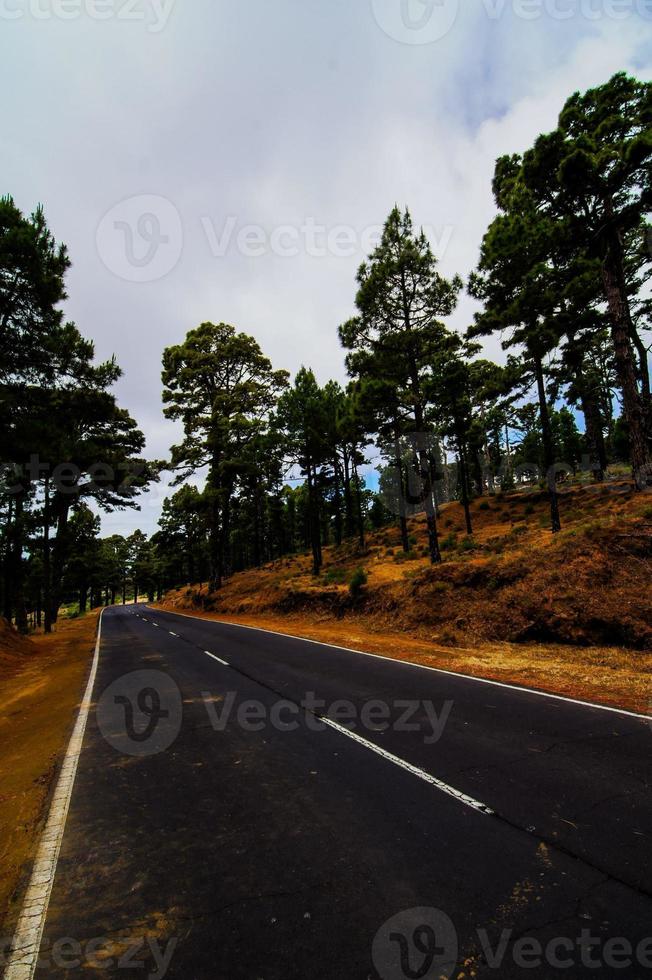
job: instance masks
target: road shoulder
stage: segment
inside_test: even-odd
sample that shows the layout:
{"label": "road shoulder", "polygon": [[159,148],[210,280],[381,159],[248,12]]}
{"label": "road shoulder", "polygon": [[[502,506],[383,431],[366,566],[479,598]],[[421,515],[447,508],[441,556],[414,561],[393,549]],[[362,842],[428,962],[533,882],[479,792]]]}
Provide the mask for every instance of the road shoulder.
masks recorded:
{"label": "road shoulder", "polygon": [[99,611],[79,619],[62,621],[53,635],[35,637],[19,649],[0,637],[0,701],[2,708],[0,719],[0,870],[0,919],[3,940],[10,934],[20,910],[20,903],[48,810],[48,802],[53,783],[68,743],[91,665]]}

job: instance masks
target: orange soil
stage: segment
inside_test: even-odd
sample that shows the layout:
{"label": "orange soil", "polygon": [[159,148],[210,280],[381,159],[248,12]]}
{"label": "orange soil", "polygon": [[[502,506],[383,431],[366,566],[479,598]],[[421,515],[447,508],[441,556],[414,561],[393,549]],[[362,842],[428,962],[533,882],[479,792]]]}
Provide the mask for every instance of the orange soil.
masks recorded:
{"label": "orange soil", "polygon": [[[511,682],[647,713],[652,693],[652,495],[636,493],[625,480],[602,488],[571,487],[561,498],[563,531],[554,537],[547,528],[548,500],[542,492],[515,493],[473,502],[474,538],[466,541],[462,507],[456,502],[441,507],[440,534],[446,545],[443,564],[432,568],[425,553],[426,531],[422,516],[410,521],[413,552],[406,561],[401,551],[398,530],[390,526],[370,535],[364,554],[350,544],[325,549],[322,576],[311,576],[309,555],[294,556],[233,576],[218,594],[208,595],[206,588],[188,587],[168,594],[162,607],[262,627],[474,675]],[[359,598],[350,596],[347,583],[357,566],[365,569],[369,581]]]}
{"label": "orange soil", "polygon": [[[539,689],[566,696],[648,714],[652,704],[652,654],[632,656],[631,651],[612,647],[579,647],[532,644],[482,644],[473,648],[443,647],[399,633],[388,632],[360,618],[358,622],[323,622],[305,615],[223,615],[193,610],[191,614],[206,619],[256,627],[407,661],[441,669]],[[179,605],[163,602],[156,607],[170,611],[181,611]]]}
{"label": "orange soil", "polygon": [[28,639],[19,636],[0,620],[0,701],[2,708],[0,719],[0,918],[5,934],[10,932],[19,910],[18,903],[27,879],[47,810],[49,792],[70,736],[89,670],[97,625],[98,611],[79,619],[62,621],[51,636],[41,635]]}

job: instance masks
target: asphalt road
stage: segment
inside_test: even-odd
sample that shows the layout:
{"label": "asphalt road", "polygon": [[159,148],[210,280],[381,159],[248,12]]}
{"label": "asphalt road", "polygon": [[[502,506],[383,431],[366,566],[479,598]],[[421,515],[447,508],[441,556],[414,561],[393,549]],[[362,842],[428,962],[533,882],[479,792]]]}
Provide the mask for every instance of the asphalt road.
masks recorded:
{"label": "asphalt road", "polygon": [[36,977],[163,977],[185,980],[415,980],[445,977],[649,977],[652,973],[652,803],[649,784],[652,731],[647,720],[274,634],[188,618],[134,606],[105,611],[94,696],[52,893]]}

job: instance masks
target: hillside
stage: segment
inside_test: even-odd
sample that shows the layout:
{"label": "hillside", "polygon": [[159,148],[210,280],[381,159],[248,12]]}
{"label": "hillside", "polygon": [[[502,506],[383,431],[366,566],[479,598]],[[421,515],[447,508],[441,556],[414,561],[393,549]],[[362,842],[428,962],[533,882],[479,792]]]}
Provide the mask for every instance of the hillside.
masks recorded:
{"label": "hillside", "polygon": [[[572,489],[562,501],[563,531],[554,538],[547,529],[547,498],[542,492],[505,495],[473,502],[474,539],[466,538],[462,508],[457,502],[442,506],[440,523],[445,561],[434,569],[424,555],[427,534],[423,517],[409,522],[414,552],[406,557],[401,550],[398,529],[389,527],[370,535],[365,554],[349,544],[325,549],[323,574],[316,579],[311,575],[309,555],[290,557],[232,577],[219,594],[208,595],[205,587],[179,590],[166,598],[171,607],[188,606],[227,613],[308,612],[326,617],[370,617],[377,627],[399,627],[438,644],[453,645],[496,640],[618,645],[640,649],[652,648],[652,501],[648,495],[634,494],[626,483],[604,489]],[[348,583],[358,567],[364,568],[369,581],[356,600],[350,595]]]}

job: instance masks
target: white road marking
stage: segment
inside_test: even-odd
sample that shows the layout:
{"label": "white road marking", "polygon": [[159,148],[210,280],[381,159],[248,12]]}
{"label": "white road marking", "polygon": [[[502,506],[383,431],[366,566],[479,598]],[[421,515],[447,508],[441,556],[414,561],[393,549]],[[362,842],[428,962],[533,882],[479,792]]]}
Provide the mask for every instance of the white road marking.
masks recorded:
{"label": "white road marking", "polygon": [[219,663],[229,668],[230,664],[224,660],[218,657],[209,651],[204,651],[206,655],[217,661]]}
{"label": "white road marking", "polygon": [[90,674],[75,726],[69,742],[44,831],[41,837],[30,880],[14,936],[3,980],[31,980],[35,971],[62,840],[79,759],[81,754],[86,725],[92,701],[92,694],[98,665],[103,610],[99,618],[97,639]]}
{"label": "white road marking", "polygon": [[416,663],[327,643],[287,633],[220,620],[211,620],[179,612],[169,614],[207,623],[214,623],[293,639],[383,661],[404,666],[433,672],[452,677],[498,687],[513,691],[517,691],[536,696],[569,703],[588,708],[600,710],[642,720],[650,724],[651,716],[606,705],[581,700],[536,689],[498,681]]}
{"label": "white road marking", "polygon": [[[319,716],[320,721],[342,734],[350,738],[388,761],[402,768],[418,778],[426,782],[460,802],[473,809],[486,815],[494,815],[494,811],[486,805],[465,794],[428,773],[398,757],[352,731],[324,716]],[[204,651],[206,655],[228,668],[230,664],[208,651]]]}
{"label": "white road marking", "polygon": [[396,765],[462,803],[478,812],[491,816],[496,813],[491,808],[458,790],[421,769],[396,756],[354,732],[324,716],[320,716],[320,720],[333,729],[362,745],[376,754]]}
{"label": "white road marking", "polygon": [[178,637],[178,634],[175,633],[171,631],[169,631],[169,635],[173,636],[174,637]]}

